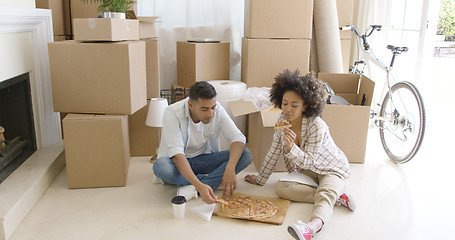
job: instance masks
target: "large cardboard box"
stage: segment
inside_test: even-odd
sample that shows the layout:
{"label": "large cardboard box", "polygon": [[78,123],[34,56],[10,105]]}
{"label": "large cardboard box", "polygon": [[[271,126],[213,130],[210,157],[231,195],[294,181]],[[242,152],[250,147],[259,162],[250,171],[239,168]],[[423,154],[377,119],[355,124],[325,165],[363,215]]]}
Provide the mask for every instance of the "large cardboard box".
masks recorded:
{"label": "large cardboard box", "polygon": [[292,71],[299,69],[302,74],[305,74],[309,72],[310,50],[310,39],[255,39],[243,38],[242,45],[241,80],[246,83],[248,87],[270,87],[274,82],[277,75],[287,69]]}
{"label": "large cardboard box", "polygon": [[73,20],[73,25],[74,39],[82,41],[112,41],[135,40],[139,40],[139,21],[137,20],[126,19],[108,18],[78,18]]}
{"label": "large cardboard box", "polygon": [[107,42],[99,43],[85,43],[77,41],[63,41],[59,42],[49,43],[49,53],[54,111],[59,112],[124,114],[132,114],[146,105],[146,70],[145,43],[141,41]]}
{"label": "large cardboard box", "polygon": [[156,98],[160,98],[160,75],[159,52],[159,42],[157,38],[151,38],[149,39],[141,39],[145,41],[146,51],[146,67],[147,89],[147,99]]}
{"label": "large cardboard box", "polygon": [[313,8],[313,0],[245,0],[244,36],[250,38],[305,38],[312,39]]}
{"label": "large cardboard box", "polygon": [[132,115],[128,116],[129,131],[130,147],[130,153],[132,157],[139,156],[154,156],[159,145],[160,141],[160,128],[152,127],[145,125],[146,120],[149,106],[151,100],[147,100],[147,105]]}
{"label": "large cardboard box", "polygon": [[[273,140],[274,130],[274,126],[281,112],[281,109],[272,107],[259,111],[253,102],[245,102],[241,100],[237,100],[228,103],[234,117],[248,114],[248,123],[247,146],[251,151],[253,158],[253,162],[257,170],[260,170]],[[286,171],[286,169],[283,156],[280,156],[278,164],[274,171]]]}
{"label": "large cardboard box", "polygon": [[56,36],[65,35],[65,28],[64,15],[63,0],[37,0],[35,2],[36,4],[36,8],[51,9],[52,13],[53,35],[58,35]]}
{"label": "large cardboard box", "polygon": [[[339,26],[343,26],[350,25],[354,24],[354,6],[355,0],[337,0],[336,3],[337,3],[337,7],[338,19]],[[344,39],[345,38],[351,38],[354,34],[350,31],[340,31],[340,37]]]}
{"label": "large cardboard box", "polygon": [[193,84],[198,81],[223,80],[229,79],[230,69],[230,43],[228,42],[213,43],[193,42],[177,42],[177,80],[178,84],[185,87],[189,87]]}
{"label": "large cardboard box", "polygon": [[[346,155],[350,163],[364,163],[365,159],[365,154],[370,112],[370,108],[374,91],[375,82],[363,75],[347,74],[333,74],[319,73],[318,78],[329,83],[337,95],[346,99],[351,105],[327,105],[322,115],[323,120],[327,123],[330,128],[330,132],[335,142]],[[363,97],[366,104],[361,105]]]}
{"label": "large cardboard box", "polygon": [[65,154],[69,188],[81,188],[104,187],[125,186],[127,177],[130,160],[129,142],[128,135],[128,119],[126,115],[104,115],[82,114],[68,114],[63,121],[63,126],[65,134]]}

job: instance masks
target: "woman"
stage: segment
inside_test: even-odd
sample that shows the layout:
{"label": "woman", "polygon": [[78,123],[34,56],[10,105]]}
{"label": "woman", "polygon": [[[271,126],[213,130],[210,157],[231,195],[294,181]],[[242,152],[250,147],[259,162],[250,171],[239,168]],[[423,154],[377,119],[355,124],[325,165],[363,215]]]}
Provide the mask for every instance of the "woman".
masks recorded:
{"label": "woman", "polygon": [[283,110],[277,122],[288,121],[292,126],[279,130],[275,130],[272,146],[269,150],[262,167],[258,175],[247,175],[244,180],[253,184],[264,185],[278,163],[279,156],[283,153],[287,171],[291,173],[297,172],[307,175],[319,185],[315,187],[295,182],[280,181],[275,185],[277,196],[294,201],[314,203],[313,212],[310,222],[304,223],[299,220],[297,224],[293,224],[288,227],[289,233],[297,240],[308,240],[324,226],[331,219],[334,205],[342,205],[353,211],[355,208],[355,204],[350,196],[344,192],[350,175],[349,163],[345,155],[337,146],[330,135],[328,126],[320,116],[324,109],[327,97],[327,93],[322,82],[311,75],[301,77],[298,70],[293,73],[287,70],[277,76],[270,93],[271,102]]}

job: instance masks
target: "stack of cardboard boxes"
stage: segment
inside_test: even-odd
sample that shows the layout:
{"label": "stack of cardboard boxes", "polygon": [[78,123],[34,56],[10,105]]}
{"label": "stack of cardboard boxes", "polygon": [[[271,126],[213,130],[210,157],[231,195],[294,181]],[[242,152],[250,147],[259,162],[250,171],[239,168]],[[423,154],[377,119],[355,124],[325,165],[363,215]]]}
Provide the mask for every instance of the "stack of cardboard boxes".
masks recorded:
{"label": "stack of cardboard boxes", "polygon": [[148,130],[141,112],[146,111],[147,98],[156,97],[159,91],[158,52],[158,40],[151,35],[145,35],[146,38],[140,40],[141,24],[139,20],[125,19],[105,19],[92,18],[88,19],[75,19],[75,39],[81,40],[55,42],[49,44],[49,51],[54,111],[69,113],[63,121],[63,128],[65,140],[65,151],[69,188],[76,188],[125,186],[130,158],[130,145],[139,142],[144,145],[148,145],[150,154],[153,150],[152,142],[158,144],[158,132],[155,128],[156,135],[151,134],[150,138],[142,142],[133,134],[137,131]]}
{"label": "stack of cardboard boxes", "polygon": [[[248,87],[271,87],[275,80],[276,75],[287,69],[293,71],[297,69],[303,74],[309,73],[310,43],[312,36],[313,8],[313,0],[288,0],[284,1],[270,0],[245,0],[245,9],[244,36],[242,40],[242,58],[241,77]],[[274,131],[273,126],[280,113],[280,109],[271,108],[259,112],[253,105],[238,101],[230,104],[234,116],[248,114],[248,131],[247,136],[248,146],[252,153],[254,163],[257,169],[261,167],[268,150],[271,145]],[[281,159],[275,171],[285,171],[284,163]]]}

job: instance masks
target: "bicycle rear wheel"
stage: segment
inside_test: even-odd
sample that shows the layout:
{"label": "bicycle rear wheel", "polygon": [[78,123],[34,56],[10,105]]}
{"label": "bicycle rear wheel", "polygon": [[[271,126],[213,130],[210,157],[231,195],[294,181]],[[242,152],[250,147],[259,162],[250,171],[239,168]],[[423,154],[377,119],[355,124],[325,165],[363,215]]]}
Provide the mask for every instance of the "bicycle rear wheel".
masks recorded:
{"label": "bicycle rear wheel", "polygon": [[385,151],[392,161],[396,163],[405,163],[412,159],[418,151],[422,143],[425,130],[425,112],[423,100],[419,91],[411,82],[399,82],[392,86],[390,91],[386,95],[383,101],[380,112],[379,128],[381,141]]}

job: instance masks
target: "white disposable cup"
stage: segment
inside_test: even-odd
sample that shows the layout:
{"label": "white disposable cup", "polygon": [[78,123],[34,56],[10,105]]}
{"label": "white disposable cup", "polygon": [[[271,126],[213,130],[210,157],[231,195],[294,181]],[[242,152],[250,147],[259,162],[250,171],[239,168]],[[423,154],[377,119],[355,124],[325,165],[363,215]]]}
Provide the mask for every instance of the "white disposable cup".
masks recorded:
{"label": "white disposable cup", "polygon": [[182,196],[177,196],[172,199],[172,203],[174,216],[176,218],[180,218],[178,219],[184,218],[185,214],[186,199]]}

